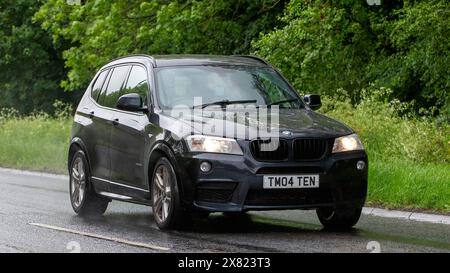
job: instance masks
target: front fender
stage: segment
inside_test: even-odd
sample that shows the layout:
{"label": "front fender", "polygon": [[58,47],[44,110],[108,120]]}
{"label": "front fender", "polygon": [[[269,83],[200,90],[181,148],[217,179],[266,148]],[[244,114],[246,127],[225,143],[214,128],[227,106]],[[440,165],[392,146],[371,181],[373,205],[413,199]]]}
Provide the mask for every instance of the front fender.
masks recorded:
{"label": "front fender", "polygon": [[180,173],[180,167],[176,159],[176,155],[174,151],[171,147],[170,144],[163,141],[160,141],[155,144],[151,150],[149,157],[149,161],[147,173],[151,174],[147,177],[149,177],[148,185],[151,190],[150,180],[151,182],[151,176],[153,173],[153,169],[156,162],[160,156],[162,154],[167,157],[170,162],[174,168],[177,176],[177,190],[180,194],[181,201],[183,193],[182,180],[182,176]]}

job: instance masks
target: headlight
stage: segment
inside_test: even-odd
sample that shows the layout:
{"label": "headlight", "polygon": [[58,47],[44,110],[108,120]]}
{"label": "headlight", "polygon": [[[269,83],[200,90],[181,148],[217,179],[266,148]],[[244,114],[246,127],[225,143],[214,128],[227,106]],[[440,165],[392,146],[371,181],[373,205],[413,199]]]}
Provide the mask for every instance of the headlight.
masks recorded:
{"label": "headlight", "polygon": [[364,147],[357,134],[353,134],[351,135],[342,137],[335,139],[335,140],[332,153],[336,153],[350,151],[360,150],[364,150]]}
{"label": "headlight", "polygon": [[189,148],[191,152],[197,152],[218,153],[231,154],[240,155],[244,155],[240,147],[237,142],[233,139],[215,137],[198,135],[188,136],[186,139]]}

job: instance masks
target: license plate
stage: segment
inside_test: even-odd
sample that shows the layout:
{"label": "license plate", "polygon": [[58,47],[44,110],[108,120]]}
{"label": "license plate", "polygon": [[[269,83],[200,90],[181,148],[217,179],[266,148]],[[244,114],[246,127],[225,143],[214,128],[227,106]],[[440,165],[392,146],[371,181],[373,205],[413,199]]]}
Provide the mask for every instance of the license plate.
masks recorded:
{"label": "license plate", "polygon": [[264,175],[263,186],[264,189],[283,189],[290,188],[294,189],[303,188],[319,188],[319,179],[320,181],[319,175],[269,175],[265,176]]}

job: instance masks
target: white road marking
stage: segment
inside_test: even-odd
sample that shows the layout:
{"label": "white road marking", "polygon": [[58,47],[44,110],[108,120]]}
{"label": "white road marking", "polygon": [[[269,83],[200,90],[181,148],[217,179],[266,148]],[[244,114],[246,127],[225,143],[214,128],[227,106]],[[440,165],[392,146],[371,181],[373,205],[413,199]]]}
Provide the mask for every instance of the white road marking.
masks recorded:
{"label": "white road marking", "polygon": [[110,241],[128,245],[131,246],[145,248],[155,250],[165,251],[169,251],[171,249],[169,248],[163,247],[155,245],[138,242],[129,241],[124,239],[117,238],[100,235],[92,233],[85,232],[54,226],[44,224],[36,223],[29,223],[30,225],[48,229],[64,232],[79,235],[98,239]]}
{"label": "white road marking", "polygon": [[52,174],[43,172],[39,172],[22,170],[12,169],[8,168],[4,168],[0,167],[0,173],[12,174],[15,175],[32,176],[50,178],[66,180],[69,178],[68,175]]}

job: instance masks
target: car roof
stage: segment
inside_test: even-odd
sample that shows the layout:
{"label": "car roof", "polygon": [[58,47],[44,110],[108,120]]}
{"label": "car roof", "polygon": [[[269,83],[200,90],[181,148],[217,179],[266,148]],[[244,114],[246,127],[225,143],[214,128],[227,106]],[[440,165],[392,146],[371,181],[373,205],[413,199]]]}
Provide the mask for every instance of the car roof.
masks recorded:
{"label": "car roof", "polygon": [[208,55],[161,55],[154,57],[156,62],[156,67],[178,66],[193,65],[244,65],[263,66],[267,66],[267,63],[261,59],[258,59],[258,57],[248,56],[230,56]]}
{"label": "car roof", "polygon": [[166,67],[181,66],[204,65],[239,65],[262,66],[268,66],[269,64],[264,60],[260,58],[255,56],[245,55],[223,56],[219,55],[157,55],[153,56],[145,55],[130,55],[132,56],[127,56],[116,59],[107,64],[106,66],[114,65],[131,62],[146,61],[150,61],[153,67]]}

